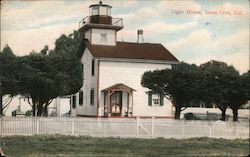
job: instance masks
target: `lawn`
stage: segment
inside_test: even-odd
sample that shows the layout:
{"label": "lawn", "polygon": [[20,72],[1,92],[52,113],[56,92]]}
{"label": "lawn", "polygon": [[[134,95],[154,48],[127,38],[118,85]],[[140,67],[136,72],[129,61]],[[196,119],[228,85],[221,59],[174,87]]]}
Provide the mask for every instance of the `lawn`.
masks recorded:
{"label": "lawn", "polygon": [[245,140],[240,139],[232,140],[221,139],[203,138],[177,139],[166,139],[160,138],[154,139],[114,138],[101,138],[83,137],[61,136],[58,135],[54,136],[18,136],[0,137],[0,145],[7,156],[16,157],[40,157],[51,156],[49,157],[58,156],[64,156],[92,157],[96,156],[101,157],[123,157],[143,157],[188,156],[247,156],[249,153],[249,140],[245,139]]}

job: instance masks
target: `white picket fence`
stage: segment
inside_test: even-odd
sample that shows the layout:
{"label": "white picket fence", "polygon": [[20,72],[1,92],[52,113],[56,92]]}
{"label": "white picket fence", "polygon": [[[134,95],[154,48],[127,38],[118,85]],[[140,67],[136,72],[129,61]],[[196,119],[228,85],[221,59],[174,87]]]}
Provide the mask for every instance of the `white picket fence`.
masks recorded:
{"label": "white picket fence", "polygon": [[238,138],[249,138],[249,123],[245,122],[237,122],[205,121],[191,121],[164,119],[157,119],[153,118],[149,119],[133,118],[79,118],[66,117],[46,118],[38,118],[32,117],[24,118],[6,117],[2,117],[0,120],[0,136],[15,135],[33,135],[40,134],[51,135],[55,134],[68,135],[78,136],[111,137],[118,137],[155,138],[159,137],[170,138],[179,138],[202,137],[227,138],[231,139]]}

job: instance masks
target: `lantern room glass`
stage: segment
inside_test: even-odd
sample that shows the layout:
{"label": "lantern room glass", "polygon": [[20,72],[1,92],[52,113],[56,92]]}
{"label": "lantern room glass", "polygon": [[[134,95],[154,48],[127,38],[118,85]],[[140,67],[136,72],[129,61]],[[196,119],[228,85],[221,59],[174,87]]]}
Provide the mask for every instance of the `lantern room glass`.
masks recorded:
{"label": "lantern room glass", "polygon": [[90,12],[91,16],[97,15],[110,16],[111,14],[111,7],[109,6],[104,6],[100,5],[98,6],[91,6],[90,8]]}

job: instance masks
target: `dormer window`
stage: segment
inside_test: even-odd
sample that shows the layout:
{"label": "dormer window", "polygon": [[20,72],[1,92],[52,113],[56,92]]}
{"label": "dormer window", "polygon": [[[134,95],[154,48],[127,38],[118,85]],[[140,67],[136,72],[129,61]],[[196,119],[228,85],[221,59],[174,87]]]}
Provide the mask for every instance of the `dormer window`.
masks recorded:
{"label": "dormer window", "polygon": [[101,33],[100,36],[100,41],[104,43],[108,42],[107,41],[107,34],[103,33]]}

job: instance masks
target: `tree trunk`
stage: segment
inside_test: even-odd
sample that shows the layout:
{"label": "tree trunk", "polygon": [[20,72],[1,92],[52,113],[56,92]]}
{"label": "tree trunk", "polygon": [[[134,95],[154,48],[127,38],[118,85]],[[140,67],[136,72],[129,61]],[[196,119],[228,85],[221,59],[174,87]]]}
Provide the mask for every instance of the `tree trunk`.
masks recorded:
{"label": "tree trunk", "polygon": [[48,105],[50,104],[46,103],[43,109],[44,109],[43,112],[43,116],[48,117]]}
{"label": "tree trunk", "polygon": [[222,114],[221,117],[222,115],[221,120],[224,121],[226,120],[226,108],[223,107],[221,110]]}
{"label": "tree trunk", "polygon": [[36,104],[32,99],[32,109],[33,115],[35,118],[36,114]]}
{"label": "tree trunk", "polygon": [[175,119],[180,119],[181,107],[177,106],[175,108]]}
{"label": "tree trunk", "polygon": [[233,111],[233,121],[238,121],[238,109],[236,108],[237,109],[232,109]]}
{"label": "tree trunk", "polygon": [[40,104],[38,104],[37,116],[41,117],[43,112],[43,104],[38,103]]}

